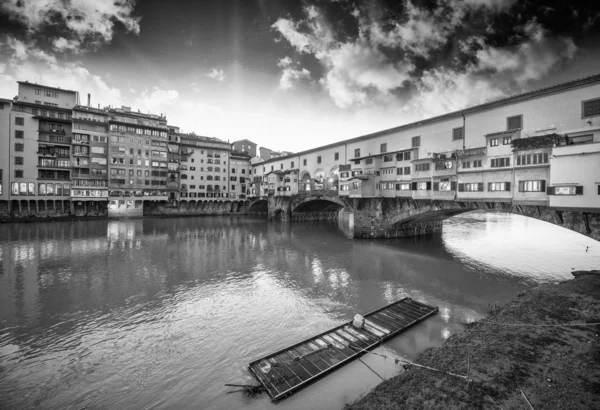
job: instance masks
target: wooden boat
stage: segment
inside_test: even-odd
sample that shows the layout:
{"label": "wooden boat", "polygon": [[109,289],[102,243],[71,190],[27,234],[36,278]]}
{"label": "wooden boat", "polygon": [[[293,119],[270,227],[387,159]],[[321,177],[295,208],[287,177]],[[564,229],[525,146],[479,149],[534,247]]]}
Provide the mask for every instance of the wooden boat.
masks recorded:
{"label": "wooden boat", "polygon": [[287,398],[301,389],[352,361],[386,341],[437,312],[438,308],[427,305],[409,298],[405,298],[367,314],[363,328],[356,328],[349,322],[258,359],[249,363],[249,371],[264,388],[274,402]]}

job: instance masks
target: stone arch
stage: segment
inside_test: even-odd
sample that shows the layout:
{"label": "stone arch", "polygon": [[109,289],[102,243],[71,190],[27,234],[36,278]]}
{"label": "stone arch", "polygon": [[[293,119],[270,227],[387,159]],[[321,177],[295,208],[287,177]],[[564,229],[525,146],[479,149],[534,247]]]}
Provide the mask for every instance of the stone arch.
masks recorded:
{"label": "stone arch", "polygon": [[325,195],[320,195],[316,196],[309,196],[300,198],[292,203],[291,210],[292,214],[298,212],[336,212],[349,207],[347,203],[338,197]]}
{"label": "stone arch", "polygon": [[250,214],[267,214],[268,212],[268,201],[265,199],[257,199],[257,200],[249,202],[249,204],[247,208],[247,212]]}

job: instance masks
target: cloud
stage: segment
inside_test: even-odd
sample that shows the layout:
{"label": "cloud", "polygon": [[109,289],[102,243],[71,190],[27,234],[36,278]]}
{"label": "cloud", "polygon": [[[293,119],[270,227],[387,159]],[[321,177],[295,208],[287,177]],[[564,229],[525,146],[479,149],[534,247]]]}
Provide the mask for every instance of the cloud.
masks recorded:
{"label": "cloud", "polygon": [[206,76],[216,81],[222,82],[227,77],[222,69],[218,70],[216,68],[212,68],[210,72],[206,74]]}
{"label": "cloud", "polygon": [[[391,11],[375,5],[345,11],[350,17],[344,21],[354,21],[354,31],[338,24],[339,15],[329,21],[324,17],[331,14],[311,6],[304,7],[304,17],[300,19],[280,18],[271,26],[299,54],[313,56],[322,68],[322,74],[318,80],[333,102],[340,108],[358,108],[371,104],[396,107],[408,118],[436,115],[474,105],[512,93],[523,91],[531,81],[537,80],[574,56],[577,49],[572,38],[553,35],[534,19],[509,27],[510,33],[498,40],[499,28],[493,27],[494,17],[500,15],[522,19],[521,13],[516,17],[508,14],[516,0],[468,0],[461,2],[438,0],[436,8],[427,8],[409,0],[405,0],[402,5]],[[290,56],[286,56],[277,63],[282,70],[283,87],[291,87],[295,76],[289,71],[292,67]]]}
{"label": "cloud", "polygon": [[[312,54],[320,63],[326,72],[320,82],[338,107],[344,108],[356,104],[364,104],[367,100],[369,94],[386,94],[402,85],[408,78],[408,73],[414,67],[410,64],[394,63],[383,53],[371,44],[367,38],[361,35],[353,41],[346,42],[336,41],[332,28],[314,6],[304,8],[307,18],[303,23],[308,29],[308,33],[299,33],[299,24],[286,19],[280,19],[271,27],[276,30],[300,53]],[[279,61],[278,66],[283,68],[280,87],[291,87],[291,80],[308,76],[308,72],[292,72],[289,66],[289,56]]]}
{"label": "cloud", "polygon": [[559,36],[553,37],[533,19],[524,27],[524,32],[529,36],[529,40],[515,46],[496,48],[485,46],[474,54],[477,60],[476,71],[488,70],[503,74],[507,79],[512,78],[522,87],[532,80],[538,80],[547,74],[562,61],[572,59],[577,51],[577,47],[571,38]]}
{"label": "cloud", "polygon": [[121,23],[128,31],[138,34],[140,30],[139,22],[141,18],[133,16],[135,0],[106,1],[90,0],[74,0],[70,1],[58,0],[37,0],[33,1],[13,0],[5,0],[0,3],[0,11],[6,13],[10,18],[23,24],[31,34],[40,33],[49,26],[63,26],[72,37],[81,41],[90,36],[108,42],[112,40],[115,22]]}
{"label": "cloud", "polygon": [[310,71],[304,68],[294,68],[292,59],[288,56],[285,57],[280,59],[277,65],[282,68],[282,73],[279,84],[279,88],[283,90],[289,90],[293,89],[296,83],[302,80],[310,80]]}
{"label": "cloud", "polygon": [[149,111],[155,113],[158,111],[166,112],[168,108],[178,101],[179,96],[179,92],[173,89],[165,90],[155,87],[151,90],[146,89],[140,93],[139,97],[134,100],[134,107],[135,107],[144,111]]}
{"label": "cloud", "polygon": [[63,37],[53,39],[52,43],[55,49],[60,52],[71,51],[77,53],[80,48],[81,44],[81,40],[68,40]]}

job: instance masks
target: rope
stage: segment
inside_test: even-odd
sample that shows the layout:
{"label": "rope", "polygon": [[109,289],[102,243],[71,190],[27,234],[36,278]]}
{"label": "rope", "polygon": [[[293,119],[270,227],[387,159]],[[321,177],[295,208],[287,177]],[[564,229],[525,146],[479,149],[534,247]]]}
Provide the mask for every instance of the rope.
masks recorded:
{"label": "rope", "polygon": [[372,352],[361,348],[358,348],[350,344],[348,346],[353,349],[362,352],[368,353],[380,356],[386,358],[394,359],[396,364],[400,363],[400,362],[404,363],[418,367],[434,371],[443,373],[451,376],[460,378],[468,382],[470,379],[466,376],[444,371],[439,369],[418,364],[410,361],[406,359],[393,358],[377,353]]}
{"label": "rope", "polygon": [[357,359],[361,362],[374,373],[382,380],[386,380],[374,370],[361,359],[359,358]]}

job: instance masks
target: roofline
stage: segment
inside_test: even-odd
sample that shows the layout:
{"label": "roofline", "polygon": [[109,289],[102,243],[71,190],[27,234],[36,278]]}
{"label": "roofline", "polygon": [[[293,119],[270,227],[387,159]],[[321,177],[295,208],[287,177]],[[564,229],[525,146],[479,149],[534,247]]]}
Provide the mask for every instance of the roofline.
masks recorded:
{"label": "roofline", "polygon": [[22,84],[35,86],[42,87],[48,89],[59,91],[67,92],[71,93],[78,94],[78,91],[63,89],[56,87],[48,86],[40,84],[35,83],[31,83],[27,81],[17,81],[18,84]]}
{"label": "roofline", "polygon": [[600,74],[596,74],[590,76],[555,85],[534,90],[477,105],[437,116],[391,128],[325,145],[296,153],[292,155],[269,159],[255,165],[278,161],[299,156],[326,149],[357,142],[400,131],[411,129],[420,126],[427,125],[465,115],[472,114],[515,103],[529,100],[583,86],[594,84],[600,82]]}
{"label": "roofline", "polygon": [[14,101],[11,99],[0,98],[0,102],[5,103],[11,103]]}

